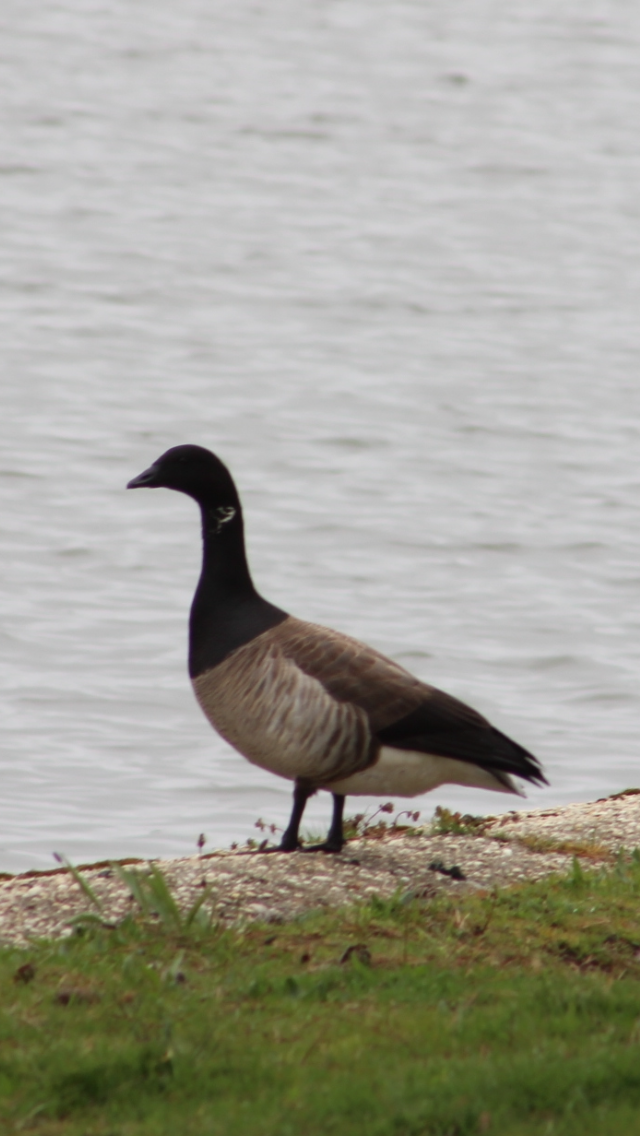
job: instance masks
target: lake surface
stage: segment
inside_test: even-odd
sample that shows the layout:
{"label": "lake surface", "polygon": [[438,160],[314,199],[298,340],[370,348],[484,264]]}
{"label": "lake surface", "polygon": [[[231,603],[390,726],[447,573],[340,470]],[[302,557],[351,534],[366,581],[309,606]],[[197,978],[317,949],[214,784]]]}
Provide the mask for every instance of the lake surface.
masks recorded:
{"label": "lake surface", "polygon": [[[202,831],[212,847],[249,837],[258,818],[283,824],[289,812],[290,785],[248,765],[213,733],[193,700],[186,672],[186,622],[199,567],[199,524],[194,503],[170,492],[126,493],[123,485],[169,446],[187,440],[210,446],[230,465],[243,495],[251,563],[259,589],[292,612],[364,638],[424,678],[470,702],[542,758],[552,787],[528,793],[535,807],[591,798],[640,784],[639,302],[640,298],[640,8],[624,2],[434,3],[388,0],[237,1],[3,0],[1,31],[0,266],[0,675],[2,683],[0,870],[53,866],[54,850],[80,861],[110,856],[189,854]],[[496,794],[445,787],[415,803],[428,817],[437,803],[480,813],[525,803]],[[331,808],[326,793],[309,807],[309,823],[324,829]]]}

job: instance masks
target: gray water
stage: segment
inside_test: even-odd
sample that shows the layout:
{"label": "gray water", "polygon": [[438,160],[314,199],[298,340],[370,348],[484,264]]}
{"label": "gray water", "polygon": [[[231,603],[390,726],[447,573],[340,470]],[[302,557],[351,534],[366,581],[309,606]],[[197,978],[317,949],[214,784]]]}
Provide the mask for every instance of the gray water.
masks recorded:
{"label": "gray water", "polygon": [[[0,662],[2,689],[0,869],[47,867],[55,850],[81,861],[105,856],[189,854],[202,831],[212,847],[247,838],[257,817],[283,824],[289,809],[289,785],[248,765],[213,733],[192,698],[186,672],[186,619],[199,565],[199,526],[193,502],[165,491],[126,493],[123,485],[169,445],[191,440],[214,448],[231,466],[244,497],[251,564],[260,589],[287,610],[366,639],[427,680],[469,701],[542,758],[552,787],[528,792],[537,806],[602,796],[640,783],[638,448],[639,422],[640,8],[629,3],[366,0],[234,0],[58,0],[4,0],[0,16],[1,136]],[[479,813],[509,807],[514,798],[447,787],[415,803],[427,817],[438,803]],[[327,794],[308,809],[315,828],[327,824]]]}

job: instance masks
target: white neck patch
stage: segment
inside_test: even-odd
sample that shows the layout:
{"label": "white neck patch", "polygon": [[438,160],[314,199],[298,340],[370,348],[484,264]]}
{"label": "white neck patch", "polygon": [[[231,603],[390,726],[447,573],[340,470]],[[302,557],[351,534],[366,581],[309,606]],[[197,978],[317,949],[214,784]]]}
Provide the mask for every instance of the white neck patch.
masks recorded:
{"label": "white neck patch", "polygon": [[236,509],[231,506],[221,506],[214,511],[215,523],[214,535],[218,535],[224,525],[229,523],[236,516]]}

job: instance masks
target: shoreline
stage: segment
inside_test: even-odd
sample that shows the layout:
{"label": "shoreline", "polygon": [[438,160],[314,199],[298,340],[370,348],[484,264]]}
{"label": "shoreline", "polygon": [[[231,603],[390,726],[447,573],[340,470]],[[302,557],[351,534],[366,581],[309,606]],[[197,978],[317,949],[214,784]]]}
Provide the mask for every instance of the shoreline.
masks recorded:
{"label": "shoreline", "polygon": [[[444,811],[425,827],[374,826],[371,831],[348,841],[340,855],[293,853],[269,856],[256,849],[221,850],[177,859],[151,861],[129,857],[116,863],[142,871],[153,864],[162,872],[179,906],[186,910],[208,889],[206,904],[214,920],[230,927],[252,922],[283,923],[315,909],[365,902],[375,894],[385,899],[400,891],[425,898],[445,890],[480,891],[517,884],[568,870],[576,856],[586,867],[612,863],[617,853],[640,848],[640,789],[630,789],[611,797],[554,808],[512,812],[486,817],[464,817]],[[67,866],[0,877],[0,944],[26,947],[33,938],[60,938],[72,933],[72,921],[83,914],[99,912]],[[100,917],[110,926],[137,908],[134,899],[107,860],[77,867],[101,903]]]}

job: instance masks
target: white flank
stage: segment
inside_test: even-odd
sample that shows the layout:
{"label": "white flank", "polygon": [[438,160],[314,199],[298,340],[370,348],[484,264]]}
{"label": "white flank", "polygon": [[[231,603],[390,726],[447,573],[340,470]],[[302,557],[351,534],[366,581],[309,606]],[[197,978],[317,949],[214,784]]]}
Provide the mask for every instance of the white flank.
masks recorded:
{"label": "white flank", "polygon": [[392,795],[410,797],[421,795],[443,784],[457,784],[522,795],[514,783],[508,777],[509,787],[500,781],[489,772],[473,764],[449,758],[383,746],[374,765],[362,771],[322,787],[342,795]]}

